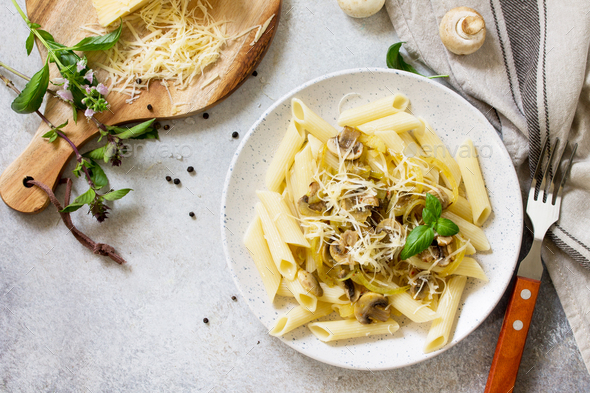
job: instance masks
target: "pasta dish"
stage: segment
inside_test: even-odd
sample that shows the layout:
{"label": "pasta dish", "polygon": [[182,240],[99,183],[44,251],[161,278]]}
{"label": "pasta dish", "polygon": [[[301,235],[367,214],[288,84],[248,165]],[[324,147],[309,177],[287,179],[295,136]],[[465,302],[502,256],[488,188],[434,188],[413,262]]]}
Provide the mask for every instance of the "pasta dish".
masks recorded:
{"label": "pasta dish", "polygon": [[[491,249],[481,226],[492,212],[474,145],[469,139],[462,143],[454,158],[426,121],[408,112],[409,98],[399,93],[343,112],[337,121],[342,130],[337,130],[296,97],[292,101],[292,118],[285,135],[276,152],[266,176],[267,190],[256,191],[260,201],[256,207],[256,217],[248,229],[244,241],[259,271],[266,291],[272,302],[277,295],[293,298],[299,305],[279,318],[270,333],[279,337],[305,323],[318,340],[329,341],[379,334],[393,334],[400,326],[393,318],[402,315],[417,323],[431,323],[424,352],[436,351],[447,343],[467,278],[487,280],[485,273],[473,256],[477,252]],[[339,320],[314,321],[334,312],[339,316]]]}

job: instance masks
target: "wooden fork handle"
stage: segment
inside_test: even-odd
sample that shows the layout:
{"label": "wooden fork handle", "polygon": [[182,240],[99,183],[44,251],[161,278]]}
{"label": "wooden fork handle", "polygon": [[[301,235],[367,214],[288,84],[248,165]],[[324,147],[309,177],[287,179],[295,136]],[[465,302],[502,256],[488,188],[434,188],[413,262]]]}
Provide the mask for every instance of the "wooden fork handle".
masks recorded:
{"label": "wooden fork handle", "polygon": [[515,383],[527,337],[541,281],[518,276],[511,299],[507,308],[494,356],[486,386],[485,393],[507,393],[512,391]]}

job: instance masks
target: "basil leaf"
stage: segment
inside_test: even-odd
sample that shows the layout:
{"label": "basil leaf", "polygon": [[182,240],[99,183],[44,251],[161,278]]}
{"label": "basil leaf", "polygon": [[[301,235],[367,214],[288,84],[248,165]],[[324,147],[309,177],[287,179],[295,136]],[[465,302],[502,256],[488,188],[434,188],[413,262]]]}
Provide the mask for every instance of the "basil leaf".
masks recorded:
{"label": "basil leaf", "polygon": [[159,134],[158,130],[153,127],[150,127],[146,132],[140,135],[133,137],[129,139],[135,139],[139,140],[146,139],[159,139]]}
{"label": "basil leaf", "polygon": [[76,198],[73,203],[80,204],[85,205],[83,204],[88,204],[94,201],[96,195],[95,191],[91,188],[90,189]]}
{"label": "basil leaf", "polygon": [[82,155],[86,157],[96,160],[103,160],[105,155],[106,145],[99,148],[93,150]]}
{"label": "basil leaf", "polygon": [[96,51],[105,50],[109,49],[114,46],[119,39],[121,34],[122,28],[122,22],[118,29],[108,34],[101,36],[97,36],[87,37],[83,39],[71,48],[72,50],[85,52],[92,51]]}
{"label": "basil leaf", "polygon": [[430,209],[424,208],[422,212],[422,216],[424,223],[428,226],[432,227],[436,224],[437,220],[437,218]]}
{"label": "basil leaf", "polygon": [[426,77],[429,79],[439,78],[444,77],[448,77],[448,75],[442,75],[426,76],[421,74],[411,65],[405,62],[403,57],[400,52],[401,47],[404,42],[399,42],[390,46],[387,53],[386,59],[386,63],[388,68],[397,69],[413,73],[422,76]]}
{"label": "basil leaf", "polygon": [[104,199],[111,201],[117,200],[122,198],[129,193],[133,189],[127,188],[126,189],[122,189],[110,192],[104,195],[103,196]]}
{"label": "basil leaf", "polygon": [[54,37],[48,32],[44,30],[38,29],[37,32],[48,44],[51,43],[55,43]]}
{"label": "basil leaf", "polygon": [[49,131],[43,135],[42,134],[42,138],[48,138],[48,142],[51,143],[55,141],[57,139],[58,135],[54,130],[51,130]]}
{"label": "basil leaf", "polygon": [[32,113],[39,109],[41,105],[49,83],[49,67],[47,63],[45,63],[44,67],[34,75],[26,85],[22,92],[16,98],[12,103],[11,107],[16,113],[25,114]]}
{"label": "basil leaf", "polygon": [[400,52],[401,47],[404,42],[399,42],[390,46],[387,52],[386,62],[388,68],[397,69],[413,73],[421,75],[415,70],[414,67],[406,63],[403,58]]}
{"label": "basil leaf", "polygon": [[156,119],[152,119],[145,122],[139,124],[133,127],[122,132],[115,134],[121,139],[127,139],[136,138],[140,136],[145,133],[150,131],[150,127],[155,120]]}
{"label": "basil leaf", "polygon": [[437,233],[442,236],[452,236],[458,233],[459,231],[459,227],[452,221],[448,219],[444,218],[438,218],[435,228]]}
{"label": "basil leaf", "polygon": [[442,206],[438,198],[433,195],[429,193],[426,193],[426,198],[425,209],[430,210],[435,217],[435,221],[441,216],[442,210]]}
{"label": "basil leaf", "polygon": [[429,247],[434,239],[434,232],[432,228],[424,225],[419,226],[414,228],[407,237],[405,245],[400,256],[400,260],[405,260],[423,251]]}
{"label": "basil leaf", "polygon": [[84,204],[76,203],[71,203],[71,204],[67,206],[59,212],[65,213],[68,213],[73,212],[84,206]]}
{"label": "basil leaf", "polygon": [[30,55],[33,49],[34,45],[34,40],[35,36],[33,31],[31,29],[31,31],[26,41],[26,47],[27,55]]}
{"label": "basil leaf", "polygon": [[90,170],[90,176],[96,188],[96,189],[100,189],[108,184],[108,179],[105,173],[98,163],[90,158],[88,166]]}

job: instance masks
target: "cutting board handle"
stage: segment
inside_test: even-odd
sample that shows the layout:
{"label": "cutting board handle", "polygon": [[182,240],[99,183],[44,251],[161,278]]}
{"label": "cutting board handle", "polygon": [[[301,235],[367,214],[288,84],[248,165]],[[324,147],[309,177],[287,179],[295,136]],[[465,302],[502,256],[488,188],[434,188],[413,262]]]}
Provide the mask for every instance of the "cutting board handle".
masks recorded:
{"label": "cutting board handle", "polygon": [[[41,136],[51,129],[43,121],[32,140],[21,155],[5,169],[0,177],[0,196],[7,205],[20,212],[27,213],[38,213],[48,205],[49,200],[46,194],[40,189],[36,187],[25,187],[24,178],[30,177],[45,184],[54,190],[65,166],[74,153],[71,147],[64,139],[59,138],[51,144]],[[76,146],[80,146],[96,133],[96,126],[81,116],[75,124],[71,119],[71,107],[53,98],[49,98],[47,104],[45,115],[53,124],[60,124],[70,119],[68,125],[64,128],[64,132]]]}

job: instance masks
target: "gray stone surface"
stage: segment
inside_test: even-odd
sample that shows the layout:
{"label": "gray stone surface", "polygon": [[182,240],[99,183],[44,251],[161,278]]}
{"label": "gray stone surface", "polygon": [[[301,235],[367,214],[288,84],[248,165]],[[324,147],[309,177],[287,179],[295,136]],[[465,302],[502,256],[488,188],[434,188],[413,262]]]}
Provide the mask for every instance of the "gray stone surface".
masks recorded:
{"label": "gray stone surface", "polygon": [[[132,187],[135,191],[114,205],[111,218],[100,226],[82,211],[73,215],[75,223],[93,239],[114,245],[130,262],[122,268],[83,249],[68,232],[52,207],[37,215],[22,215],[0,203],[0,390],[12,392],[47,391],[134,391],[271,392],[280,390],[302,392],[350,392],[483,391],[507,301],[507,295],[480,328],[449,351],[413,367],[381,372],[345,370],[325,365],[301,355],[270,336],[250,312],[243,298],[230,300],[237,291],[228,273],[220,242],[219,209],[224,174],[239,141],[231,138],[233,130],[244,136],[250,126],[273,101],[297,85],[328,72],[362,66],[385,66],[385,50],[397,38],[384,11],[366,20],[347,19],[333,0],[320,2],[284,0],[281,22],[274,42],[255,77],[251,77],[234,95],[210,111],[208,121],[199,116],[165,123],[173,126],[169,133],[162,132],[161,142],[132,142],[132,152],[120,168],[107,169],[112,188]],[[545,273],[515,392],[590,392],[590,380],[549,277]],[[0,91],[0,171],[4,169],[27,145],[40,122],[34,115],[18,116],[9,109],[13,94],[2,87]],[[0,59],[32,75],[42,63],[36,53],[27,60],[24,45],[27,29],[6,0],[0,7],[4,27],[0,30]],[[179,187],[168,184],[163,178],[172,173],[183,181]],[[74,193],[85,190],[82,180],[75,180]],[[165,156],[172,151],[184,155],[182,161]],[[196,167],[195,175],[185,172],[188,165]],[[196,221],[188,217],[188,211],[196,212]],[[13,78],[20,88],[25,84]],[[64,172],[71,174],[72,164]],[[201,320],[208,316],[208,326]]]}

